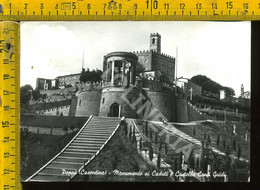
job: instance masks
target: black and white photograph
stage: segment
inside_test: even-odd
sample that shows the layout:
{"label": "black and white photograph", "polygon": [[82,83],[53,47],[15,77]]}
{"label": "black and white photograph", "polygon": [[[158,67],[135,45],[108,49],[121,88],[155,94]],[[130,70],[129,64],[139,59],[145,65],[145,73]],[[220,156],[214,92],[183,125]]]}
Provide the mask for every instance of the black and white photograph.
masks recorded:
{"label": "black and white photograph", "polygon": [[251,22],[173,21],[120,21],[83,21],[64,22],[32,21],[20,23],[21,40],[20,109],[20,173],[22,182],[157,182],[250,182],[251,102]]}

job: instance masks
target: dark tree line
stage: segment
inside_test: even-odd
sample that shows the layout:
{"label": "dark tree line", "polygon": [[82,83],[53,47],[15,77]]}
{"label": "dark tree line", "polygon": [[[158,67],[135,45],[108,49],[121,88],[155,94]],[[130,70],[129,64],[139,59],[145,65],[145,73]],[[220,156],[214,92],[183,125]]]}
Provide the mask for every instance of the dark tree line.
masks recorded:
{"label": "dark tree line", "polygon": [[87,70],[83,69],[81,73],[80,80],[80,82],[98,82],[102,80],[101,76],[103,72],[102,71],[97,69],[95,70],[90,71],[88,67]]}
{"label": "dark tree line", "polygon": [[32,86],[27,84],[27,85],[22,86],[20,89],[20,97],[21,103],[26,104],[30,101],[30,100],[32,96],[34,100],[37,100],[41,98],[44,99],[47,97],[47,94],[41,94],[39,90],[33,90],[33,87]]}
{"label": "dark tree line", "polygon": [[207,77],[208,76],[202,75],[195,75],[197,76],[193,76],[190,80],[194,83],[201,86],[204,91],[208,91],[212,93],[219,94],[220,89],[221,90],[225,90],[227,95],[230,96],[236,95],[233,89],[232,88],[223,86]]}

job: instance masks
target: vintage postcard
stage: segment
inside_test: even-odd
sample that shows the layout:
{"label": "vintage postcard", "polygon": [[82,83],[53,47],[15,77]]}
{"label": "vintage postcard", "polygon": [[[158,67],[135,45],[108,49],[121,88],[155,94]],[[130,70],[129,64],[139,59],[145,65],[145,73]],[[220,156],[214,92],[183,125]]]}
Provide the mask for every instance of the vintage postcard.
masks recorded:
{"label": "vintage postcard", "polygon": [[107,21],[109,22],[21,22],[21,144],[21,182],[183,182],[250,182],[251,100],[251,72],[251,22],[123,22]]}

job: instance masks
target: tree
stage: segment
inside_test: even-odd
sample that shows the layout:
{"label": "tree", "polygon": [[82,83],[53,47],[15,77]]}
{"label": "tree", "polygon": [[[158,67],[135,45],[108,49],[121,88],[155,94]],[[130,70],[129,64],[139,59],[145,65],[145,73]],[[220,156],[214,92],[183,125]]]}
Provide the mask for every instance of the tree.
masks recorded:
{"label": "tree", "polygon": [[70,127],[71,132],[72,131],[76,128],[72,125]]}
{"label": "tree", "polygon": [[160,168],[161,160],[161,153],[159,151],[157,159],[157,167]]}
{"label": "tree", "polygon": [[237,154],[238,160],[240,159],[241,155],[241,147],[242,146],[238,145],[238,150]]}
{"label": "tree", "polygon": [[21,103],[27,104],[29,101],[31,97],[32,93],[31,93],[33,89],[31,85],[25,85],[21,87],[20,90],[20,99]]}
{"label": "tree", "polygon": [[217,149],[219,147],[220,139],[220,135],[218,133],[217,142],[216,140]]}
{"label": "tree", "polygon": [[204,140],[206,140],[207,136],[206,132],[205,134],[204,132]]}
{"label": "tree", "polygon": [[196,132],[195,125],[193,128],[193,136],[195,137]]}
{"label": "tree", "polygon": [[233,150],[236,151],[236,140],[237,139],[233,138]]}
{"label": "tree", "polygon": [[63,127],[63,131],[66,132],[68,132],[68,127],[64,126],[66,127]]}
{"label": "tree", "polygon": [[150,128],[150,138],[152,141],[152,135],[153,137],[152,132],[152,128]]}
{"label": "tree", "polygon": [[149,143],[149,158],[152,162],[153,158],[153,150],[152,143]]}
{"label": "tree", "polygon": [[137,75],[144,72],[145,70],[144,66],[141,64],[139,63],[141,62],[138,62],[136,68],[136,73]]}
{"label": "tree", "polygon": [[193,150],[193,148],[189,156],[189,164],[192,169],[194,169],[195,165],[195,160]]}
{"label": "tree", "polygon": [[170,81],[167,75],[163,74],[162,74],[159,79],[161,81],[159,82],[170,83]]}
{"label": "tree", "polygon": [[167,155],[168,151],[168,145],[169,144],[165,143],[165,148],[164,146],[165,151],[165,155]]}
{"label": "tree", "polygon": [[130,125],[129,134],[129,138],[131,141],[132,135],[132,125]]}
{"label": "tree", "polygon": [[80,82],[97,82],[102,80],[101,76],[103,72],[102,71],[97,69],[95,70],[90,71],[88,67],[86,71],[84,70],[82,70],[80,78]]}
{"label": "tree", "polygon": [[34,100],[38,100],[41,96],[40,91],[38,90],[33,90],[32,92],[32,96]]}
{"label": "tree", "polygon": [[139,143],[139,149],[141,153],[142,150],[142,138],[140,138]]}
{"label": "tree", "polygon": [[162,149],[162,141],[160,137],[159,147],[159,151],[163,150]]}
{"label": "tree", "polygon": [[211,139],[209,133],[207,139],[207,144],[210,145],[211,143]]}
{"label": "tree", "polygon": [[155,143],[157,146],[157,140],[158,136],[156,132],[155,134]]}

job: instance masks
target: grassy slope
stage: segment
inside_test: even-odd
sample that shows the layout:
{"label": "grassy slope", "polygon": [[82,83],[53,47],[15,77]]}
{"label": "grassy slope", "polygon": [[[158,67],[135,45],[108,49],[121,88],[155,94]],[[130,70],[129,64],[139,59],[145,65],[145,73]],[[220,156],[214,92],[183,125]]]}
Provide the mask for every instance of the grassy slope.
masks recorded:
{"label": "grassy slope", "polygon": [[[94,171],[98,170],[100,171],[107,170],[111,173],[114,169],[124,172],[135,172],[142,171],[143,173],[150,170],[152,171],[156,168],[149,166],[143,158],[139,154],[137,150],[134,145],[130,142],[121,129],[120,129],[104,148],[98,156],[87,166],[86,171]],[[150,177],[142,176],[143,177],[135,176],[116,176],[112,175],[102,176],[92,176],[94,175],[88,177],[84,176],[78,176],[73,180],[78,181],[86,181],[84,180],[93,181],[110,181],[139,182],[145,181],[149,182],[156,181],[169,181],[168,177],[156,177],[148,176]]]}
{"label": "grassy slope", "polygon": [[21,146],[20,144],[21,150],[21,179],[24,180],[26,179],[56,155],[69,141],[74,137],[77,132],[73,132],[73,133],[61,136],[44,135],[40,134],[30,134],[27,136],[23,136],[25,135],[21,134]]}
{"label": "grassy slope", "polygon": [[[225,149],[223,145],[223,139],[224,139],[231,149],[233,153],[233,154],[237,156],[237,152],[233,150],[233,140],[235,137],[236,145],[240,144],[242,153],[241,152],[241,157],[250,160],[250,141],[245,141],[245,134],[246,132],[245,127],[250,127],[250,124],[248,123],[233,122],[229,124],[217,123],[207,123],[201,124],[194,126],[180,126],[182,125],[175,126],[180,130],[191,136],[193,136],[193,128],[196,127],[194,139],[195,138],[201,141],[204,139],[204,134],[210,135],[211,141],[211,145],[216,148],[217,148],[217,147],[216,143],[218,134],[220,135],[220,144],[218,148],[218,149],[224,152],[225,152]],[[234,123],[236,126],[236,135],[231,134]]]}
{"label": "grassy slope", "polygon": [[22,126],[31,126],[56,128],[71,127],[73,124],[74,128],[81,128],[84,124],[87,121],[88,117],[79,117],[61,116],[56,116],[38,115],[22,115],[24,114],[21,115],[20,124]]}

